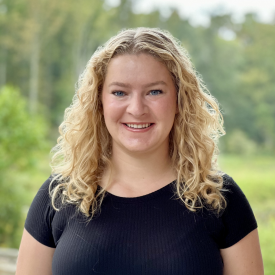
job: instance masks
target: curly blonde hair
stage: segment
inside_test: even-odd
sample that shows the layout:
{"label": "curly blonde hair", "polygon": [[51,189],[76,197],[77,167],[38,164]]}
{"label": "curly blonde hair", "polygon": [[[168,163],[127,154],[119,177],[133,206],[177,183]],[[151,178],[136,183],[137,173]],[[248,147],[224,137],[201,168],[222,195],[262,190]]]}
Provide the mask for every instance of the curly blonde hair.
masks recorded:
{"label": "curly blonde hair", "polygon": [[177,197],[184,203],[189,210],[194,211],[205,206],[209,206],[218,212],[226,206],[226,202],[222,194],[223,182],[222,174],[217,170],[216,163],[218,151],[217,146],[218,138],[225,133],[223,127],[223,118],[219,110],[217,101],[212,97],[195,70],[186,51],[180,44],[169,32],[153,28],[124,29],[96,51],[89,61],[84,72],[79,78],[78,87],[72,103],[65,111],[64,120],[59,127],[60,135],[57,141],[57,145],[53,148],[52,166],[53,182],[59,183],[52,189],[52,204],[58,210],[55,204],[57,198],[61,197],[63,203],[71,203],[76,204],[79,210],[88,217],[92,217],[99,210],[106,191],[102,188],[98,188],[98,184],[105,169],[111,166],[110,158],[111,154],[111,137],[105,125],[101,100],[101,93],[109,62],[114,57],[119,55],[144,53],[151,55],[164,63],[172,75],[177,91],[177,99],[178,109],[169,138],[169,150],[172,163],[177,175],[176,186]]}

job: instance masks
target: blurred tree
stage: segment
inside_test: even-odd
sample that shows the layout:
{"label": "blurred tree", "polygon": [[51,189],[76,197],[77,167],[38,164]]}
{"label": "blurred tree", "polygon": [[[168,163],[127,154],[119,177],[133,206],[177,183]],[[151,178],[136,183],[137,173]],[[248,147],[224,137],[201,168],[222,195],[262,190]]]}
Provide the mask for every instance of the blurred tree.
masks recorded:
{"label": "blurred tree", "polygon": [[230,135],[230,139],[227,140],[227,152],[238,155],[251,155],[255,153],[256,151],[256,143],[248,138],[244,132],[238,129],[234,129]]}
{"label": "blurred tree", "polygon": [[273,81],[275,70],[274,58],[275,36],[274,24],[264,24],[257,21],[253,15],[247,15],[244,22],[238,24],[232,21],[230,14],[218,15],[214,13],[210,14],[211,18],[210,25],[205,27],[195,27],[189,24],[188,20],[180,16],[176,9],[168,8],[169,12],[165,14],[156,8],[153,12],[138,14],[135,9],[140,1],[126,0],[121,0],[119,5],[115,7],[108,6],[103,0],[56,1],[52,0],[1,0],[0,5],[0,87],[6,83],[12,85],[18,86],[23,95],[29,98],[29,108],[35,110],[38,103],[45,106],[46,114],[54,129],[62,120],[65,107],[69,105],[74,92],[74,87],[79,75],[83,71],[88,60],[97,48],[123,28],[132,28],[141,26],[150,27],[158,27],[166,29],[179,39],[189,52],[197,70],[202,75],[205,82],[210,91],[220,102],[224,113],[226,130],[229,134],[225,139],[230,139],[230,135],[235,129],[240,129],[251,139],[267,151],[275,150],[275,95]]}
{"label": "blurred tree", "polygon": [[195,64],[196,68],[210,91],[218,100],[220,102],[222,111],[224,115],[226,131],[231,132],[235,127],[236,122],[233,116],[235,111],[234,104],[237,98],[239,91],[239,76],[241,63],[243,59],[241,53],[241,47],[237,40],[225,40],[220,34],[220,29],[226,29],[234,31],[233,26],[230,15],[216,16],[213,15],[211,19],[210,26],[206,28],[201,27],[193,28],[194,32],[188,45],[188,49]]}
{"label": "blurred tree", "polygon": [[47,125],[44,119],[38,116],[32,116],[28,114],[26,102],[22,97],[17,89],[10,87],[5,87],[0,90],[0,179],[0,206],[1,210],[0,215],[0,246],[4,245],[12,247],[17,247],[19,240],[15,237],[18,226],[22,221],[22,208],[24,204],[25,192],[19,182],[11,182],[7,181],[7,173],[21,169],[27,169],[34,164],[34,153],[38,150],[43,148],[46,144],[45,138],[47,131]]}
{"label": "blurred tree", "polygon": [[275,48],[275,30],[274,25],[257,22],[255,14],[247,14],[245,20],[237,34],[242,46],[242,52],[244,60],[242,67],[242,73],[240,76],[240,92],[243,99],[248,107],[250,115],[247,120],[242,124],[246,125],[243,128],[257,143],[262,144],[266,151],[274,150],[275,146],[275,88],[274,84],[275,66],[275,53],[273,49]]}

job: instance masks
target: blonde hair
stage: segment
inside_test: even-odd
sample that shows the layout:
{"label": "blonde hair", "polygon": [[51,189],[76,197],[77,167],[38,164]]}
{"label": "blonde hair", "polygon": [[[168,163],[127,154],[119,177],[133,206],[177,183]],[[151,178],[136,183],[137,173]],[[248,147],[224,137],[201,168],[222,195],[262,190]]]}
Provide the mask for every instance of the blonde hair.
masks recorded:
{"label": "blonde hair", "polygon": [[216,101],[211,95],[194,69],[187,53],[176,39],[169,32],[151,28],[139,28],[123,30],[96,51],[89,61],[84,72],[79,78],[78,87],[71,106],[65,110],[65,117],[59,128],[60,136],[57,141],[57,145],[53,149],[52,165],[53,181],[59,183],[52,189],[52,205],[57,209],[55,201],[60,196],[62,203],[75,203],[79,210],[88,217],[92,217],[99,210],[106,190],[97,187],[104,170],[111,165],[110,161],[111,151],[111,137],[106,127],[103,116],[103,110],[100,98],[105,76],[109,62],[114,56],[126,54],[136,54],[143,53],[151,55],[166,65],[172,76],[177,90],[177,101],[179,112],[176,114],[174,124],[170,133],[169,151],[173,166],[177,174],[176,187],[177,196],[186,206],[189,210],[194,211],[198,208],[209,206],[218,212],[226,206],[226,202],[222,194],[223,180],[222,175],[217,169],[215,164],[218,152],[217,145],[218,138],[225,133],[223,129],[223,119]]}

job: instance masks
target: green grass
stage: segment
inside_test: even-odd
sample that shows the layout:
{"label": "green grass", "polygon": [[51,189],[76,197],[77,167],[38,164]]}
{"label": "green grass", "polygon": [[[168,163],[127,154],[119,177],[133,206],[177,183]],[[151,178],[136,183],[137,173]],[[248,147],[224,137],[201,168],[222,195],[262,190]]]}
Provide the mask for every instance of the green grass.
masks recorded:
{"label": "green grass", "polygon": [[222,171],[223,171],[230,175],[236,181],[243,191],[248,199],[251,205],[257,220],[261,246],[265,270],[265,275],[271,275],[275,274],[275,259],[274,255],[275,251],[275,157],[261,156],[257,156],[243,157],[226,155],[228,156],[221,156],[219,163]]}

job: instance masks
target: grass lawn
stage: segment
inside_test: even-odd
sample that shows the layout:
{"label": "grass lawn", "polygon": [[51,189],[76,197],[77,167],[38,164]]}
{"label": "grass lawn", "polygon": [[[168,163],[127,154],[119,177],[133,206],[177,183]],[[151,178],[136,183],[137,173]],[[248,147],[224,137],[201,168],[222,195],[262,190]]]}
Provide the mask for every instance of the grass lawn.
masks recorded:
{"label": "grass lawn", "polygon": [[232,156],[229,155],[225,156],[221,155],[219,162],[221,169],[232,177],[242,189],[249,201],[251,205],[257,220],[261,246],[265,269],[265,275],[271,275],[275,274],[275,259],[274,255],[275,249],[275,173],[275,157],[261,156],[252,156],[248,157]]}

